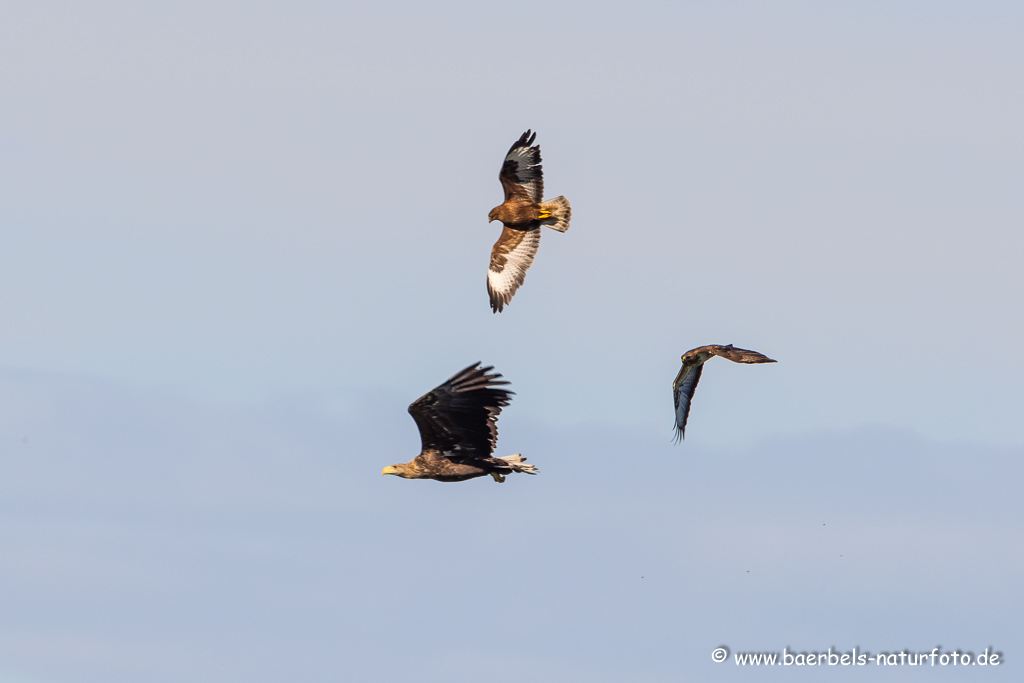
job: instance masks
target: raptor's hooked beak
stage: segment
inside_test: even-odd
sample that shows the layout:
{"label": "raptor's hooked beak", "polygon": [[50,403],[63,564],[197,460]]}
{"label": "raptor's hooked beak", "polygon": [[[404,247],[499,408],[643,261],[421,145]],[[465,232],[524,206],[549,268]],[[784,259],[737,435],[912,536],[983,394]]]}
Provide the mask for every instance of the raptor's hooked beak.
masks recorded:
{"label": "raptor's hooked beak", "polygon": [[397,474],[397,469],[393,466],[388,466],[382,469],[382,475],[393,474]]}

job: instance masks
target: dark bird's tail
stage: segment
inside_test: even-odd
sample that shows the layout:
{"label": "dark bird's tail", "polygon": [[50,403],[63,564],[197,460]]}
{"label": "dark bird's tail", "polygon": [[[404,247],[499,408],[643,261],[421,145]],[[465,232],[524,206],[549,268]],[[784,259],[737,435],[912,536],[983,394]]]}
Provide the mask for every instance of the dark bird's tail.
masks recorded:
{"label": "dark bird's tail", "polygon": [[529,474],[537,474],[538,470],[534,465],[526,463],[526,459],[520,453],[498,457],[495,460],[499,460],[506,464],[515,472],[521,472]]}
{"label": "dark bird's tail", "polygon": [[569,201],[563,196],[560,196],[540,204],[541,210],[551,212],[550,217],[540,220],[540,223],[560,232],[564,232],[568,230],[571,217],[571,209]]}

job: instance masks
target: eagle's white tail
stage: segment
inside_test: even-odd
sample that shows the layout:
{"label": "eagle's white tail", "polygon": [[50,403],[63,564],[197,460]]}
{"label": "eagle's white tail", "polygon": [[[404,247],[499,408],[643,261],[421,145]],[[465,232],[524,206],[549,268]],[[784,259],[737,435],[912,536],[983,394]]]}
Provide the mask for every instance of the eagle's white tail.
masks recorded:
{"label": "eagle's white tail", "polygon": [[542,210],[550,211],[551,215],[549,218],[541,219],[540,223],[560,232],[564,232],[568,230],[571,217],[571,209],[569,201],[563,196],[560,196],[540,204]]}
{"label": "eagle's white tail", "polygon": [[522,455],[518,453],[497,458],[498,459],[507,462],[513,471],[526,473],[529,474],[537,474],[538,470],[534,465],[525,463],[526,459]]}

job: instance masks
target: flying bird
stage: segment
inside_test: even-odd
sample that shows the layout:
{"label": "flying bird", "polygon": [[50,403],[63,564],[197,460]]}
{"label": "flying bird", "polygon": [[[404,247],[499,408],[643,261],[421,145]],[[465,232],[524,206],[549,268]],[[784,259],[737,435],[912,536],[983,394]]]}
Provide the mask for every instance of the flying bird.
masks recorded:
{"label": "flying bird", "polygon": [[505,158],[499,176],[505,195],[504,202],[490,211],[489,222],[500,220],[504,227],[492,250],[487,282],[492,312],[501,312],[522,284],[539,246],[542,225],[561,232],[568,230],[571,216],[570,202],[562,195],[546,202],[542,200],[544,188],[540,147],[533,144],[537,134],[527,130],[510,149]]}
{"label": "flying bird", "polygon": [[413,402],[408,409],[419,429],[422,443],[421,453],[408,463],[391,465],[382,469],[382,475],[392,474],[407,479],[432,479],[444,482],[456,482],[490,474],[498,483],[504,482],[506,475],[512,472],[537,473],[537,469],[519,454],[492,458],[497,439],[496,421],[502,408],[510,402],[513,392],[501,387],[508,384],[491,366],[481,367],[479,362],[457,373],[444,383]]}
{"label": "flying bird", "polygon": [[719,356],[738,363],[752,364],[777,362],[758,352],[736,348],[732,344],[724,346],[720,345],[711,345],[694,348],[681,356],[682,366],[673,383],[673,392],[674,396],[676,441],[683,440],[693,395],[701,376],[704,363],[714,356]]}

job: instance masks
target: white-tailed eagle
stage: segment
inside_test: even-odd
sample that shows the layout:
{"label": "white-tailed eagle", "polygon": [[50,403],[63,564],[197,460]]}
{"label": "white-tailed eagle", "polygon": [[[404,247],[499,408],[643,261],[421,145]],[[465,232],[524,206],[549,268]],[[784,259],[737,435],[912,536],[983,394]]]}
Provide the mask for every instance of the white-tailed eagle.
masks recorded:
{"label": "white-tailed eagle", "polygon": [[419,429],[422,445],[421,453],[408,463],[391,465],[382,470],[383,475],[391,474],[408,479],[432,479],[444,482],[455,482],[488,475],[501,484],[510,472],[538,473],[520,454],[492,458],[497,439],[496,421],[501,409],[509,403],[513,392],[501,387],[508,384],[491,366],[481,367],[478,362],[457,373],[444,383],[413,402],[408,409]]}

